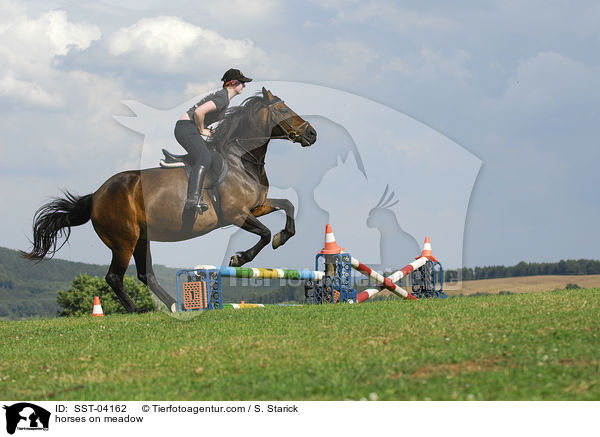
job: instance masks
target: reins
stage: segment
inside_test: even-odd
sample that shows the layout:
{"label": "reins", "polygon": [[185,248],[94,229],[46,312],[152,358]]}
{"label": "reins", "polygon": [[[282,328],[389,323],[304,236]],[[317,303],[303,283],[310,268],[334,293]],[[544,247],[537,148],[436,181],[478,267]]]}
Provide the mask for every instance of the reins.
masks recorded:
{"label": "reins", "polygon": [[[261,167],[265,165],[265,157],[261,160],[257,159],[252,153],[241,144],[241,141],[251,141],[277,139],[288,139],[294,142],[301,136],[308,125],[308,121],[304,121],[299,128],[300,134],[296,133],[296,129],[285,119],[283,117],[278,120],[275,120],[272,109],[276,105],[285,103],[282,99],[276,102],[268,105],[269,119],[273,121],[277,126],[285,123],[290,130],[286,132],[286,135],[243,138],[235,138],[234,142],[236,143],[238,147],[242,149],[244,153],[237,156],[241,159]],[[253,158],[251,159],[245,158],[246,154]]]}

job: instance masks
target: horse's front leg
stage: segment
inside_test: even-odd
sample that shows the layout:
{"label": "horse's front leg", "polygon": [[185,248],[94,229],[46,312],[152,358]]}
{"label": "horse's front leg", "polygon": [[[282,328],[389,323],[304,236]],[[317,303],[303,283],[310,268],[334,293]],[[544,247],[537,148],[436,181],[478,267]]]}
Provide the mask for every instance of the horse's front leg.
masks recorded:
{"label": "horse's front leg", "polygon": [[295,233],[294,205],[287,199],[277,199],[267,198],[264,203],[252,211],[253,215],[257,217],[268,214],[274,211],[284,210],[286,214],[286,221],[284,229],[282,230],[273,237],[272,244],[273,249],[276,249],[286,243]]}
{"label": "horse's front leg", "polygon": [[248,212],[245,216],[240,216],[238,220],[233,223],[247,231],[260,236],[260,240],[256,245],[244,252],[239,252],[230,258],[229,266],[237,267],[241,266],[248,262],[252,261],[256,256],[269,242],[271,238],[271,231],[255,217],[252,213]]}

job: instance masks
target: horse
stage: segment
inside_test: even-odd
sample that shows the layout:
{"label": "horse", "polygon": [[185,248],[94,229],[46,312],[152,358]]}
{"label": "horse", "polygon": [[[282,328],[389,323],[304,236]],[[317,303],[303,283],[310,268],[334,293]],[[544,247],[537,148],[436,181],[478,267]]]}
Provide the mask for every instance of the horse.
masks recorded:
{"label": "horse", "polygon": [[[272,248],[277,249],[295,234],[294,205],[287,199],[267,198],[269,184],[265,168],[265,158],[270,139],[286,139],[303,147],[313,145],[318,137],[315,129],[292,110],[279,98],[263,87],[262,91],[244,100],[241,106],[230,108],[218,125],[208,143],[214,155],[222,158],[224,171],[220,173],[211,172],[207,175],[204,194],[211,207],[187,224],[182,214],[187,197],[187,177],[185,168],[154,168],[126,171],[113,175],[94,193],[79,197],[65,190],[64,197],[57,197],[37,210],[33,220],[33,249],[29,252],[21,252],[22,257],[38,262],[47,257],[51,258],[68,240],[72,227],[82,225],[90,220],[98,236],[112,252],[112,260],[105,279],[128,313],[141,312],[123,289],[123,277],[133,255],[138,277],[172,312],[177,311],[177,303],[159,283],[153,271],[149,241],[176,242],[201,236],[221,227],[234,225],[261,237],[254,246],[231,257],[229,266],[240,266],[251,261],[271,240],[271,231],[257,218],[281,209],[286,212],[285,228],[272,237]],[[206,196],[206,187],[215,186],[214,196]],[[64,242],[58,247],[58,240],[64,237]]]}

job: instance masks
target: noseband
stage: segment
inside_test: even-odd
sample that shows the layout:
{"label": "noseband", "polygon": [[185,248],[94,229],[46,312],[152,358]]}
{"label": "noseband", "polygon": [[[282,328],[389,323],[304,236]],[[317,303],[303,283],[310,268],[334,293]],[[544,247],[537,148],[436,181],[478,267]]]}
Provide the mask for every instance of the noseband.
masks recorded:
{"label": "noseband", "polygon": [[[235,138],[235,142],[245,153],[239,157],[259,166],[265,166],[264,158],[261,160],[256,159],[252,153],[242,145],[242,141],[248,141],[272,139],[288,139],[295,143],[302,136],[309,123],[306,121],[300,125],[300,134],[296,133],[296,129],[283,117],[275,118],[273,107],[285,103],[282,99],[267,106],[269,122],[268,126],[276,125],[281,126],[286,133],[286,135],[276,136],[271,136],[248,138]],[[281,124],[285,123],[290,130],[286,130]],[[245,155],[249,155],[252,159],[243,158]]]}
{"label": "noseband", "polygon": [[[304,133],[309,124],[308,120],[303,122],[297,130],[283,117],[276,118],[273,109],[278,105],[285,103],[282,99],[267,106],[269,121],[270,121],[269,125],[277,125],[282,127],[287,135],[258,137],[248,138],[236,138],[235,140],[238,145],[240,141],[246,141],[270,139],[288,139],[294,142],[296,142]],[[288,126],[289,130],[282,126],[283,123]],[[299,135],[296,131],[300,131]]]}
{"label": "noseband", "polygon": [[[284,104],[284,100],[280,100],[271,104],[267,107],[269,112],[269,117],[274,125],[278,125],[283,128],[286,132],[286,136],[270,137],[276,139],[286,138],[294,142],[301,137],[309,124],[307,120],[303,122],[297,130],[283,117],[275,118],[275,110],[277,105]],[[290,129],[288,130],[282,125],[284,124]],[[297,131],[301,132],[298,135]]]}

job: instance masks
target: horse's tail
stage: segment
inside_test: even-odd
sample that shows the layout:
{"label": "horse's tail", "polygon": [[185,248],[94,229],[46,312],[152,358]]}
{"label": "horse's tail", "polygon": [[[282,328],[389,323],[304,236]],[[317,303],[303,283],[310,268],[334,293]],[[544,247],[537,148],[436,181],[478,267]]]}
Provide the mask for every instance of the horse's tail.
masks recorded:
{"label": "horse's tail", "polygon": [[[90,219],[92,203],[92,195],[90,194],[80,197],[72,194],[68,192],[64,192],[66,198],[57,198],[39,208],[35,214],[33,222],[33,247],[30,253],[20,251],[21,256],[27,259],[41,261],[49,252],[51,257],[66,243],[70,235],[72,226],[77,226],[85,223]],[[66,237],[64,241],[61,245],[57,247],[58,238]]]}

